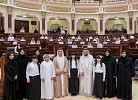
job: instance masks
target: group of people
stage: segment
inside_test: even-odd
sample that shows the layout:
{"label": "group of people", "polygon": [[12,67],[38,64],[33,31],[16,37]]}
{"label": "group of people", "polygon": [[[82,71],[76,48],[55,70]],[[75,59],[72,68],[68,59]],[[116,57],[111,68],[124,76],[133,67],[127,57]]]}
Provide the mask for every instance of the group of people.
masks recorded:
{"label": "group of people", "polygon": [[[19,29],[19,32],[17,28],[15,28],[15,32],[25,33],[26,31],[24,27],[21,27],[21,29]],[[39,32],[36,27],[34,30],[34,33],[39,33]]]}
{"label": "group of people", "polygon": [[108,33],[116,34],[118,32],[127,33],[127,28],[126,30],[123,26],[122,29],[117,29],[119,28],[113,29],[109,28],[111,29],[107,28],[105,30],[105,34],[110,34]]}
{"label": "group of people", "polygon": [[98,54],[94,60],[93,56],[89,53],[89,51],[86,47],[82,52],[82,56],[78,57],[75,53],[76,52],[72,52],[70,57],[65,57],[63,51],[60,47],[57,51],[57,55],[53,59],[53,60],[50,59],[50,55],[46,54],[42,55],[41,56],[39,50],[35,51],[35,55],[32,55],[31,60],[25,55],[25,50],[21,48],[20,47],[19,52],[17,57],[14,56],[14,53],[10,52],[7,55],[7,61],[4,66],[4,71],[5,75],[4,82],[4,94],[3,92],[4,99],[2,100],[23,100],[24,98],[28,98],[28,100],[51,100],[55,97],[57,98],[64,97],[69,95],[70,92],[71,96],[75,96],[79,94],[83,96],[89,96],[87,97],[93,96],[96,98],[103,99],[101,98],[106,97],[111,98],[117,96],[118,99],[127,100],[132,100],[132,79],[135,75],[133,64],[132,60],[127,56],[127,52],[126,51],[122,51],[121,57],[118,59],[118,63],[116,60],[111,54],[111,50],[107,49],[104,56],[99,55]]}
{"label": "group of people", "polygon": [[57,29],[53,29],[53,33],[59,33],[63,35],[68,34],[68,28],[67,27],[63,28],[63,26],[59,27],[59,25]]}

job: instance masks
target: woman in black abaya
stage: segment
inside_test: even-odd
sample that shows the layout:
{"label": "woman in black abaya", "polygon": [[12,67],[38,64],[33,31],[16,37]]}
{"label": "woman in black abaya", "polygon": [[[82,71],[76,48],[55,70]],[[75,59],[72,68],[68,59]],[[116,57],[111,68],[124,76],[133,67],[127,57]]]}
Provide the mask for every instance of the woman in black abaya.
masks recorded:
{"label": "woman in black abaya", "polygon": [[7,56],[7,60],[5,64],[4,65],[4,75],[5,73],[4,77],[4,81],[3,96],[3,100],[21,100],[19,98],[18,91],[19,93],[18,88],[18,69],[17,64],[14,58],[14,53],[8,53]]}
{"label": "woman in black abaya", "polygon": [[19,67],[19,84],[20,94],[20,98],[21,100],[27,98],[26,93],[27,95],[26,90],[26,85],[27,87],[26,80],[26,71],[27,65],[29,61],[27,55],[26,57],[25,52],[22,48],[21,50],[20,48],[18,56],[16,58],[17,64]]}
{"label": "woman in black abaya", "polygon": [[132,61],[127,55],[126,51],[124,51],[123,50],[122,55],[119,59],[118,61],[117,72],[117,97],[118,99],[127,100],[132,100],[132,79],[135,75],[134,67]]}
{"label": "woman in black abaya", "polygon": [[115,57],[111,56],[110,53],[111,51],[110,50],[106,50],[105,52],[105,56],[103,58],[103,62],[106,66],[106,76],[105,85],[105,89],[104,93],[105,91],[104,95],[107,97],[111,98],[116,96],[116,73],[117,63]]}
{"label": "woman in black abaya", "polygon": [[39,64],[40,62],[40,65],[43,60],[43,56],[41,55],[39,50],[37,50],[36,49],[35,54],[37,57]]}

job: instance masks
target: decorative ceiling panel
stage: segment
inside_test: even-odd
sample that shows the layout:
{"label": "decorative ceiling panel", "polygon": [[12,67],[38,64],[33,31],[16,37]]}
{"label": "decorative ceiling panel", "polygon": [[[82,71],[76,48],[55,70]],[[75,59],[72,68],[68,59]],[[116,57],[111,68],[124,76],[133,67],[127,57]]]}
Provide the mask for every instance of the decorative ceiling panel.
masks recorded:
{"label": "decorative ceiling panel", "polygon": [[16,6],[25,8],[34,9],[38,9],[38,10],[42,7],[39,5],[33,4],[21,2],[16,2],[16,4],[15,2]]}
{"label": "decorative ceiling panel", "polygon": [[48,12],[49,11],[60,12],[70,12],[72,10],[69,8],[65,8],[53,7],[47,7]]}
{"label": "decorative ceiling panel", "polygon": [[76,11],[78,13],[94,13],[98,12],[98,9],[94,8],[77,8]]}

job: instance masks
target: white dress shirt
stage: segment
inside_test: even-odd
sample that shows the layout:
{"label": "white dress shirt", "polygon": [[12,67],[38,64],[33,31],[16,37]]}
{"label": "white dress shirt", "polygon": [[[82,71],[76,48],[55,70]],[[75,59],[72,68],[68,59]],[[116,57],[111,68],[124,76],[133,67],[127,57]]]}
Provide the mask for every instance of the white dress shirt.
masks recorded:
{"label": "white dress shirt", "polygon": [[72,69],[78,68],[76,66],[76,64],[75,60],[72,60]]}
{"label": "white dress shirt", "polygon": [[93,77],[95,77],[95,73],[103,73],[103,78],[105,78],[106,70],[105,65],[106,64],[102,63],[102,67],[100,63],[97,63],[95,67],[93,67]]}
{"label": "white dress shirt", "polygon": [[27,80],[29,80],[29,76],[34,76],[41,75],[39,73],[39,69],[37,63],[31,62],[32,63],[28,64],[26,71],[26,76]]}
{"label": "white dress shirt", "polygon": [[69,70],[68,71],[70,76],[70,69],[78,69],[78,75],[79,73],[79,63],[77,59],[77,67],[76,65],[76,61],[72,59],[72,63],[71,61],[72,65],[71,67],[70,63],[70,59],[69,62]]}

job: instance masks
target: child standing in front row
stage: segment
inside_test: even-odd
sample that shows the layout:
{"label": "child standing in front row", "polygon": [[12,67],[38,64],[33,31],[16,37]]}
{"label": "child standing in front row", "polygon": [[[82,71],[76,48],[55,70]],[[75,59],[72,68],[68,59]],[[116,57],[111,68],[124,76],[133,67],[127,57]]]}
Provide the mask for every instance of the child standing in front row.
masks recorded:
{"label": "child standing in front row", "polygon": [[103,98],[104,90],[105,75],[106,71],[105,73],[106,70],[105,65],[102,61],[102,56],[99,55],[96,57],[95,66],[93,69],[93,76],[94,82],[93,95],[98,98],[101,99]]}
{"label": "child standing in front row", "polygon": [[79,92],[79,64],[77,58],[76,59],[76,54],[73,52],[71,55],[71,59],[69,61],[69,91],[71,94],[71,96],[76,96]]}

